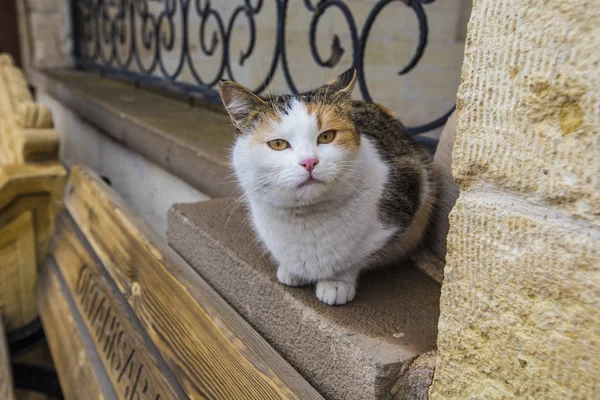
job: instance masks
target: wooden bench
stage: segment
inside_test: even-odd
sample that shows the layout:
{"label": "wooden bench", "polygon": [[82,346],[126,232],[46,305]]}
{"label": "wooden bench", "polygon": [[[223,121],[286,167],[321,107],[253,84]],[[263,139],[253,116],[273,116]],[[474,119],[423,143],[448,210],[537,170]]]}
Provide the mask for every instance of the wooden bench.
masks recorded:
{"label": "wooden bench", "polygon": [[[11,57],[0,53],[0,316],[2,328],[0,335],[0,399],[17,397],[21,400],[28,399],[31,391],[56,394],[55,374],[48,366],[50,362],[43,340],[43,335],[36,305],[35,289],[40,265],[46,254],[56,215],[62,200],[66,171],[58,162],[58,133],[54,130],[50,110],[34,101],[22,71],[15,67]],[[13,385],[22,390],[17,392]]]}
{"label": "wooden bench", "polygon": [[207,284],[169,247],[140,220],[104,182],[87,168],[76,166],[70,172],[64,199],[65,208],[58,217],[48,256],[42,268],[38,294],[38,305],[44,328],[65,397],[69,399],[157,399],[206,398],[217,399],[320,398],[319,394],[274,350]]}

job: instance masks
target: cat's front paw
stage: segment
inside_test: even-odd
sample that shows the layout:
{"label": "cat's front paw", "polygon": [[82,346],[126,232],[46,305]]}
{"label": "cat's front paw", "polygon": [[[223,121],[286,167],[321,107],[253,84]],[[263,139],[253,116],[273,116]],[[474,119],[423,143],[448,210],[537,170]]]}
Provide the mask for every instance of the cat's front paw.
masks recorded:
{"label": "cat's front paw", "polygon": [[277,277],[280,282],[288,286],[295,287],[303,286],[307,285],[311,282],[304,278],[292,273],[285,268],[280,266],[277,270]]}
{"label": "cat's front paw", "polygon": [[321,281],[316,284],[316,295],[319,300],[329,305],[343,305],[353,300],[355,296],[356,288],[354,283],[349,283],[341,281],[335,281],[332,280],[328,281]]}

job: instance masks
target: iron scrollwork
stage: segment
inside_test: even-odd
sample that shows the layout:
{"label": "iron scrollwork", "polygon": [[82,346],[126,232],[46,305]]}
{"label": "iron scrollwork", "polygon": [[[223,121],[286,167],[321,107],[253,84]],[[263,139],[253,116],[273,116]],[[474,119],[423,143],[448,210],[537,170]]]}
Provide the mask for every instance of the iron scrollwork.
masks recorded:
{"label": "iron scrollwork", "polygon": [[[210,0],[72,0],[76,60],[79,67],[99,70],[108,74],[115,74],[138,82],[165,87],[192,96],[200,95],[208,101],[220,102],[216,85],[222,79],[236,79],[232,65],[243,66],[256,49],[257,31],[256,17],[264,7],[264,0],[244,0],[234,8],[227,21],[213,6]],[[391,2],[402,2],[413,11],[418,22],[419,40],[411,59],[406,65],[399,69],[398,75],[405,75],[415,68],[424,54],[429,34],[428,20],[423,6],[436,0],[378,0],[370,12],[360,30],[348,5],[342,0],[302,0],[307,10],[312,13],[308,33],[308,39],[311,53],[316,65],[325,68],[337,67],[346,51],[338,34],[332,36],[330,54],[326,57],[320,54],[317,44],[317,29],[326,11],[334,9],[341,13],[347,23],[350,36],[352,63],[358,70],[358,84],[364,101],[373,101],[365,76],[365,51],[370,33],[379,16]],[[268,68],[253,91],[258,94],[266,90],[280,66],[290,92],[298,94],[299,90],[289,68],[286,44],[286,24],[290,0],[272,0],[275,5],[277,21],[275,42]],[[190,44],[193,32],[198,34],[199,49],[205,56],[218,57],[216,49],[220,48],[220,58],[216,71],[211,78],[202,77],[196,68]],[[237,58],[232,57],[230,48],[233,32],[240,19],[245,19],[248,33],[248,42]],[[418,135],[444,125],[453,108],[435,120],[419,126],[408,128],[411,135]],[[166,66],[165,53],[175,51],[178,57],[173,65]],[[180,78],[185,67],[189,70],[194,83],[183,82]],[[191,12],[199,19],[199,24],[190,23]]]}

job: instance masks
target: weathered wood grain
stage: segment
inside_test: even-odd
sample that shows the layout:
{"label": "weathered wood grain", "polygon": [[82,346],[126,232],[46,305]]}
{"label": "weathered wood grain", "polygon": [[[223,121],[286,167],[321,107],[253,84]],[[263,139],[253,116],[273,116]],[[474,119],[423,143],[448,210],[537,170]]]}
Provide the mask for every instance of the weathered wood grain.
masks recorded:
{"label": "weathered wood grain", "polygon": [[189,397],[195,398],[248,399],[292,398],[305,399],[320,398],[319,394],[194,272],[138,218],[134,216],[112,191],[88,170],[82,167],[73,167],[67,189],[65,203],[71,215],[137,316],[140,322],[165,359]]}
{"label": "weathered wood grain", "polygon": [[69,298],[68,292],[61,282],[58,271],[51,260],[47,260],[41,273],[38,288],[38,304],[40,314],[47,340],[65,399],[69,400],[90,399],[108,399],[115,398],[114,392],[94,350],[93,344],[72,303]]}
{"label": "weathered wood grain", "polygon": [[54,216],[59,206],[65,179],[65,171],[61,166],[49,164],[42,166],[33,165],[5,166],[0,167],[0,313],[4,319],[5,327],[8,331],[18,328],[34,320],[37,316],[37,308],[35,302],[35,288],[38,262],[45,255],[54,222]]}
{"label": "weathered wood grain", "polygon": [[7,345],[4,326],[3,325],[2,317],[0,315],[0,399],[5,400],[15,400],[14,386],[13,382],[10,362],[10,358]]}
{"label": "weathered wood grain", "polygon": [[[33,209],[34,219],[36,230],[36,248],[38,260],[42,260],[47,250],[49,240],[53,230],[55,216],[58,210],[62,205],[63,192],[66,176],[66,172],[60,164],[47,164],[41,165],[25,164],[23,165],[6,165],[0,166],[0,225],[7,222],[18,215],[21,211],[28,208]],[[25,202],[17,207],[19,201]],[[11,210],[14,205],[15,209]]]}
{"label": "weathered wood grain", "polygon": [[34,320],[37,316],[34,291],[37,275],[37,270],[33,216],[31,211],[25,211],[9,223],[0,227],[0,315],[7,322],[6,329],[11,330],[24,325]]}
{"label": "weathered wood grain", "polygon": [[52,252],[52,256],[62,276],[85,327],[90,334],[95,348],[119,399],[127,399],[140,397],[151,399],[172,399],[185,397],[178,383],[152,342],[147,336],[130,307],[107,275],[105,269],[94,256],[69,216],[65,213],[60,216],[57,225]]}

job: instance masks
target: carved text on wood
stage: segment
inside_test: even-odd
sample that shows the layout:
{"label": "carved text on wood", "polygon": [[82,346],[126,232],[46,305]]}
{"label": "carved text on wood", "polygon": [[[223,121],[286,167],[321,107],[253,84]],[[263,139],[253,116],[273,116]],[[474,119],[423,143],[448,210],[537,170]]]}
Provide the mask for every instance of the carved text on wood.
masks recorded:
{"label": "carved text on wood", "polygon": [[139,399],[160,400],[184,397],[182,390],[153,343],[141,328],[134,313],[105,271],[104,267],[93,254],[92,250],[81,241],[81,235],[70,217],[62,213],[57,222],[57,231],[55,235],[52,253],[54,260],[87,330],[100,360],[117,395],[123,399]]}
{"label": "carved text on wood", "polygon": [[109,373],[118,376],[117,381],[125,398],[140,399],[152,399],[159,400],[161,396],[157,388],[153,387],[149,383],[143,362],[136,354],[136,350],[121,323],[118,316],[119,312],[115,311],[110,299],[105,291],[98,284],[93,274],[87,265],[81,265],[75,291],[77,301],[81,304],[84,318],[88,320],[93,329],[90,333],[98,344],[97,350],[110,366]]}

